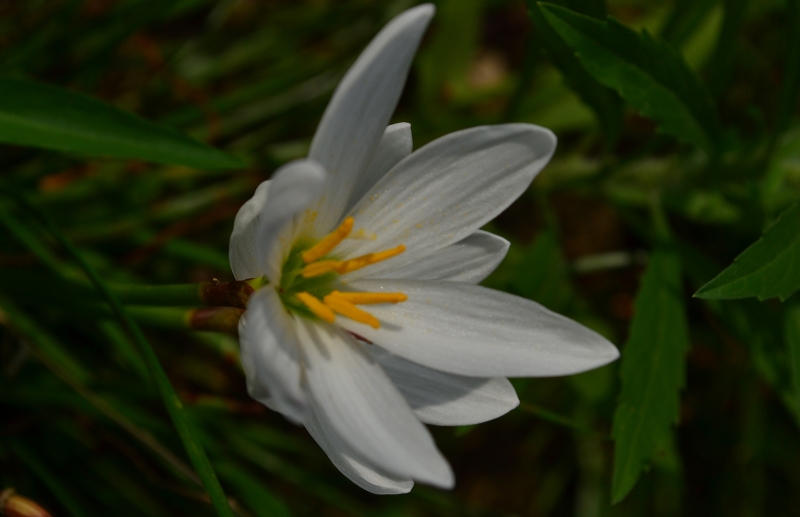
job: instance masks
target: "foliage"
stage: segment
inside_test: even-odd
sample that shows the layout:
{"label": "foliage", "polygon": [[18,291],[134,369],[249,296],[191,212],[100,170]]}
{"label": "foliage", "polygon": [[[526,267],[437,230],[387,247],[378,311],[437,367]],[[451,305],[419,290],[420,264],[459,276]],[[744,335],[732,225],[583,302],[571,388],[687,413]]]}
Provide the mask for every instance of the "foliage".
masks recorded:
{"label": "foliage", "polygon": [[681,289],[681,275],[679,257],[673,252],[657,249],[651,256],[636,300],[634,317],[631,323],[630,334],[620,368],[621,390],[613,422],[613,436],[616,445],[612,491],[612,503],[623,499],[636,483],[643,465],[650,461],[659,447],[664,447],[669,440],[672,424],[678,421],[679,405],[679,390],[684,386],[685,368],[685,355],[688,348],[688,328]]}
{"label": "foliage", "polygon": [[484,284],[531,298],[610,337],[621,349],[620,362],[564,379],[515,379],[521,408],[489,424],[432,431],[455,469],[458,487],[448,493],[417,485],[408,497],[369,496],[340,475],[306,433],[246,395],[235,335],[207,330],[229,328],[241,309],[204,307],[193,284],[231,280],[226,251],[234,214],[279,165],[305,154],[322,111],[345,68],[385,22],[413,2],[181,0],[167,6],[154,0],[34,0],[0,4],[0,397],[4,413],[0,444],[0,489],[10,487],[59,515],[395,515],[796,515],[800,502],[800,315],[796,292],[800,282],[800,122],[797,103],[800,80],[800,3],[792,1],[702,0],[558,0],[555,5],[527,0],[440,0],[394,119],[412,123],[416,148],[446,133],[485,123],[526,122],[549,126],[559,137],[558,152],[527,193],[487,228],[512,241],[506,260]]}
{"label": "foliage", "polygon": [[782,302],[790,297],[800,286],[800,231],[800,203],[797,203],[783,214],[764,233],[762,237],[734,260],[733,264],[704,286],[696,293],[697,297],[712,299],[733,299],[754,296],[761,300],[778,296]]}

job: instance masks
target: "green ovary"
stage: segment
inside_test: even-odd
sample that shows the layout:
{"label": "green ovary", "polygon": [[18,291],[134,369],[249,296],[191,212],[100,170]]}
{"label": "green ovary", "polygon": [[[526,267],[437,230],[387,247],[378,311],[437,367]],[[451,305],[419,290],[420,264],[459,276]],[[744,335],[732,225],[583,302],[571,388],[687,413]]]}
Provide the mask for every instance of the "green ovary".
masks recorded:
{"label": "green ovary", "polygon": [[283,265],[281,273],[281,280],[277,290],[285,308],[292,313],[314,320],[320,319],[315,315],[297,298],[296,293],[306,292],[321,300],[326,295],[334,290],[334,282],[338,275],[335,271],[310,278],[304,278],[301,273],[306,264],[301,257],[302,252],[312,247],[314,243],[307,239],[299,239],[294,244],[287,259]]}

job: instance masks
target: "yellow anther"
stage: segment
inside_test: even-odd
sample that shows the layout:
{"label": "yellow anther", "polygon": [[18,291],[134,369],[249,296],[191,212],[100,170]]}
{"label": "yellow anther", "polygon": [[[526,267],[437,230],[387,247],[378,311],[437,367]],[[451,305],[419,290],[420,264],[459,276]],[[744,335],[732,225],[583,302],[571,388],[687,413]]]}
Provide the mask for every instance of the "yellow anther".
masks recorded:
{"label": "yellow anther", "polygon": [[304,278],[309,278],[317,276],[337,270],[342,265],[342,261],[332,260],[323,260],[306,265],[303,269],[301,273]]}
{"label": "yellow anther", "polygon": [[329,295],[357,305],[368,304],[397,303],[406,301],[408,298],[406,294],[402,293],[383,293],[361,292],[344,292],[334,291]]}
{"label": "yellow anther", "polygon": [[405,251],[406,247],[402,244],[392,249],[374,253],[371,253],[342,262],[336,269],[338,273],[343,274],[360,269],[367,266],[377,263],[395,256]]}
{"label": "yellow anther", "polygon": [[337,296],[331,294],[324,297],[323,301],[325,306],[330,309],[339,314],[357,322],[369,325],[376,329],[380,328],[380,323],[377,318],[366,312],[361,310],[351,303]]}
{"label": "yellow anther", "polygon": [[335,319],[335,315],[333,311],[314,296],[306,292],[301,292],[296,294],[297,297],[310,311],[321,319],[330,323],[333,323]]}
{"label": "yellow anther", "polygon": [[312,247],[302,253],[302,259],[307,264],[313,262],[326,255],[331,251],[349,235],[352,230],[354,223],[354,217],[347,217],[339,227],[325,237]]}

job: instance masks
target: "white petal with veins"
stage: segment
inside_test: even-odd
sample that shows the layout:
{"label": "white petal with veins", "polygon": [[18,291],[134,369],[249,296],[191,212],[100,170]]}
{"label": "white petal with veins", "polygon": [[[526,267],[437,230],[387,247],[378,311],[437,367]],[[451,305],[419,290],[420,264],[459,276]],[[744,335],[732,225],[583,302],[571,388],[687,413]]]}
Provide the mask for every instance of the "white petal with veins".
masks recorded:
{"label": "white petal with veins", "polygon": [[246,202],[238,211],[234,221],[234,228],[230,239],[229,250],[229,258],[233,274],[237,281],[258,277],[264,274],[263,265],[257,258],[257,243],[260,237],[257,232],[259,216],[267,201],[270,181],[266,180],[259,185],[251,199]]}
{"label": "white petal with veins", "polygon": [[341,318],[339,325],[360,335],[398,356],[434,369],[469,376],[494,377],[542,377],[574,374],[604,365],[616,359],[619,353],[613,345],[597,333],[532,301],[467,283],[405,280],[371,279],[354,282],[349,286],[359,291],[378,292],[402,292],[409,296],[407,302],[370,306],[370,312],[382,322],[379,330]]}
{"label": "white petal with veins", "polygon": [[292,316],[290,316],[272,287],[265,287],[254,294],[249,301],[247,310],[239,322],[239,333],[242,365],[246,375],[248,391],[253,398],[278,411],[296,423],[301,423],[305,420],[307,397],[301,385],[301,373],[299,357],[299,343]]}
{"label": "white petal with veins", "polygon": [[259,238],[255,251],[257,260],[261,263],[261,269],[273,283],[280,281],[280,269],[290,248],[290,241],[293,237],[294,218],[306,210],[321,195],[326,179],[325,171],[316,163],[310,160],[297,160],[285,165],[276,172],[269,186],[268,202],[265,202],[259,215],[256,231]]}
{"label": "white petal with veins", "polygon": [[298,332],[306,358],[304,378],[321,424],[331,429],[361,455],[376,466],[400,478],[411,479],[442,487],[452,487],[453,475],[448,464],[436,447],[428,431],[413,413],[403,397],[378,364],[367,355],[353,338],[332,326],[316,324],[298,319]]}
{"label": "white petal with veins", "polygon": [[350,239],[342,243],[336,251],[344,257],[358,256],[403,244],[408,250],[397,258],[349,274],[344,279],[350,281],[366,276],[385,276],[382,272],[404,266],[466,237],[499,214],[525,191],[530,183],[551,157],[556,145],[556,138],[549,130],[528,124],[506,124],[497,126],[483,126],[452,133],[436,140],[416,151],[392,168],[359,202],[349,213],[355,217],[355,229],[364,228],[378,237],[374,241]]}
{"label": "white petal with veins", "polygon": [[360,487],[372,493],[379,494],[399,494],[409,492],[415,483],[409,479],[403,479],[386,472],[372,465],[345,441],[340,438],[332,429],[322,424],[313,407],[305,424],[306,428],[317,443],[322,448],[339,471]]}
{"label": "white petal with veins", "polygon": [[387,127],[369,163],[365,168],[362,174],[357,180],[344,213],[348,212],[363,196],[371,188],[393,167],[412,152],[413,142],[410,124],[406,123],[397,123]]}
{"label": "white petal with veins", "polygon": [[309,157],[321,164],[330,175],[325,196],[320,202],[315,227],[323,234],[329,231],[341,217],[361,174],[371,159],[402,93],[408,71],[420,40],[434,12],[433,5],[426,4],[405,11],[387,24],[361,54],[340,83],[326,109],[312,141]]}
{"label": "white petal with veins", "polygon": [[[479,230],[456,243],[424,256],[413,262],[399,268],[376,273],[377,275],[389,278],[399,279],[456,281],[477,284],[483,280],[496,269],[506,255],[510,244],[507,239]],[[372,278],[369,271],[365,271],[365,278]]]}
{"label": "white petal with veins", "polygon": [[485,378],[461,376],[430,369],[399,357],[384,350],[377,346],[370,346],[369,353],[376,359],[404,396],[420,420],[428,424],[448,426],[473,425],[494,419],[505,414],[519,405],[519,400],[511,383],[505,378]]}

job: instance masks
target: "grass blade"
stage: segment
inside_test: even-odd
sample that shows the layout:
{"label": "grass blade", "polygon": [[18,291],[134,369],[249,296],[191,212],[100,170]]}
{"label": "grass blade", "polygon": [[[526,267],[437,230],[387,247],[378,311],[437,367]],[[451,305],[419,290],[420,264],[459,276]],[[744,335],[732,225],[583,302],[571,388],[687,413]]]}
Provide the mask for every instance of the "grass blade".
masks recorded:
{"label": "grass blade", "polygon": [[158,163],[183,165],[199,168],[240,168],[244,165],[235,157],[186,136],[171,128],[154,123],[84,95],[55,86],[23,79],[0,77],[0,142],[51,149],[85,155],[147,160]]}
{"label": "grass blade", "polygon": [[180,399],[174,390],[155,353],[139,327],[130,316],[117,298],[105,284],[72,244],[53,223],[22,198],[18,198],[19,203],[39,219],[41,223],[67,251],[89,278],[92,284],[107,302],[110,309],[138,346],[151,373],[163,401],[190,459],[211,499],[213,505],[219,515],[225,517],[233,517],[232,511],[211,464],[199,440],[198,435]]}

